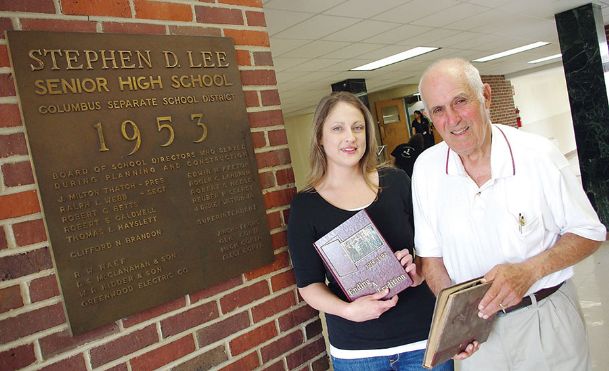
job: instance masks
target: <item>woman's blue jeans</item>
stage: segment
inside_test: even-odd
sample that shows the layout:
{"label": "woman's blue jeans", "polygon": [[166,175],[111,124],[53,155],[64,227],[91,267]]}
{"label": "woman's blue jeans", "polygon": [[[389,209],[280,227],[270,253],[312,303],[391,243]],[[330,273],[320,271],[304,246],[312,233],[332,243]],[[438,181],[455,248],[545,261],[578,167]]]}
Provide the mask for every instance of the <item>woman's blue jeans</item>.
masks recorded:
{"label": "woman's blue jeans", "polygon": [[[335,371],[418,371],[429,370],[422,367],[422,363],[424,354],[424,350],[418,350],[387,356],[371,357],[367,358],[351,359],[339,359],[332,356],[333,367]],[[454,371],[453,361],[451,360],[432,368],[433,371]]]}

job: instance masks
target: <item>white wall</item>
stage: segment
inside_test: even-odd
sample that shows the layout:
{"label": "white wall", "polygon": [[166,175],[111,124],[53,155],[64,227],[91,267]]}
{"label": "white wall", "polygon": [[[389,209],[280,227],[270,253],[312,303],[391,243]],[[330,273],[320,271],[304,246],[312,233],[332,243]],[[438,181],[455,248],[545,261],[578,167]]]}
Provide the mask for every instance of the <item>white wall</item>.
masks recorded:
{"label": "white wall", "polygon": [[528,72],[523,72],[513,76],[506,76],[510,81],[514,89],[514,105],[519,109],[522,122],[522,130],[540,134],[554,141],[564,155],[576,149],[576,146],[565,78],[562,64],[558,63],[544,69]]}

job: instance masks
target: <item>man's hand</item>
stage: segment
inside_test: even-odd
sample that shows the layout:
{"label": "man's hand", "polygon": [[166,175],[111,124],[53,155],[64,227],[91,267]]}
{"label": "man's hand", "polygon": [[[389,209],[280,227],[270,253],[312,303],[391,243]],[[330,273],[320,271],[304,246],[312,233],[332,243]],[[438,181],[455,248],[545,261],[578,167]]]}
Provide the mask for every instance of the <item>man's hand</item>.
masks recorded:
{"label": "man's hand", "polygon": [[422,276],[418,273],[416,265],[413,260],[413,257],[406,248],[395,252],[395,256],[404,268],[409,275],[413,282],[411,286],[417,286],[421,284],[424,280]]}
{"label": "man's hand", "polygon": [[519,303],[529,288],[536,282],[538,278],[535,273],[525,264],[521,263],[515,264],[501,264],[494,267],[484,276],[485,280],[493,283],[481,301],[478,307],[480,317],[486,319],[490,318],[493,314]]}

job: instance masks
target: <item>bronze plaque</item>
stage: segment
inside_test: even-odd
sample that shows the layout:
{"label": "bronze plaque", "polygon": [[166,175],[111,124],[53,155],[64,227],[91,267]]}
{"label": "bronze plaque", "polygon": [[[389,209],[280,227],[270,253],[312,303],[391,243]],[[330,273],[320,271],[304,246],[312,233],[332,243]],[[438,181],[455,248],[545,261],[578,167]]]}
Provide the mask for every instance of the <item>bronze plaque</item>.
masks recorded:
{"label": "bronze plaque", "polygon": [[8,32],[9,48],[53,254],[72,331],[80,333],[222,281],[273,261],[273,254],[233,43],[230,39],[218,37],[163,36],[33,32]]}

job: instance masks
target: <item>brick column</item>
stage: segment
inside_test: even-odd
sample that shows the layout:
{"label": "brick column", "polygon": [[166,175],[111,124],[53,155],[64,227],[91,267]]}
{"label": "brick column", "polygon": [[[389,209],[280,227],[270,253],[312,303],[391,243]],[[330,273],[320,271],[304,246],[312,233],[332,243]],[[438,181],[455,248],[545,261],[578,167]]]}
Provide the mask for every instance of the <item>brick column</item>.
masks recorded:
{"label": "brick column", "polygon": [[[318,314],[298,296],[287,248],[286,226],[289,203],[296,191],[265,20],[261,0],[202,0],[198,2],[130,0],[96,1],[66,0],[0,0],[0,146],[0,369],[85,370],[99,368],[115,370],[150,370],[162,367],[177,370],[208,369],[239,370],[259,368],[269,370],[323,370],[329,367]],[[35,30],[39,31],[227,36],[235,41],[238,61],[275,255],[274,263],[218,285],[120,320],[82,335],[71,336],[65,318],[38,197],[38,185],[34,179],[4,34],[4,30]]]}

